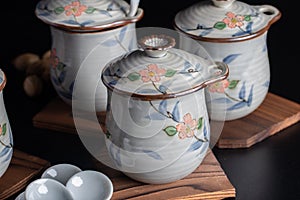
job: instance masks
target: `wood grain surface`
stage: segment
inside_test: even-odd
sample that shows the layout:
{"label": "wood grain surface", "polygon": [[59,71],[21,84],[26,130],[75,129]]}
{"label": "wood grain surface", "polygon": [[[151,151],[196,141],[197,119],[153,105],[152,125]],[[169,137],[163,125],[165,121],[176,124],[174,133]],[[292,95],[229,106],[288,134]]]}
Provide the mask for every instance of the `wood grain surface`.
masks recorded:
{"label": "wood grain surface", "polygon": [[247,148],[267,138],[296,123],[300,121],[300,104],[281,97],[272,93],[268,93],[263,103],[253,112],[247,116],[239,119],[225,122],[221,135],[216,145],[217,147],[222,148]]}
{"label": "wood grain surface", "polygon": [[31,181],[42,173],[46,168],[50,166],[49,162],[38,157],[33,156],[18,150],[14,148],[13,156],[10,164],[7,170],[4,175],[0,179],[0,200],[4,200],[16,194],[25,188]]}
{"label": "wood grain surface", "polygon": [[218,200],[231,197],[235,197],[236,192],[234,187],[228,179],[225,173],[217,160],[211,150],[208,150],[207,154],[200,166],[191,174],[180,180],[166,184],[147,184],[136,181],[126,176],[120,172],[103,165],[99,162],[97,162],[96,169],[104,173],[110,177],[113,183],[114,189],[112,200],[148,200],[150,199],[161,200]]}

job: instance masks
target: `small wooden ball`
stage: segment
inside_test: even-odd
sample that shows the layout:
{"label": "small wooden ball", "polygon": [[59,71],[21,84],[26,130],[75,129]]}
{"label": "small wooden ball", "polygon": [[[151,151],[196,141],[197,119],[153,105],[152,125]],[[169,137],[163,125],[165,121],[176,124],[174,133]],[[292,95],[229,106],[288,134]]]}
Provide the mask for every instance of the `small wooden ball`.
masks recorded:
{"label": "small wooden ball", "polygon": [[40,95],[42,91],[43,87],[43,82],[39,76],[35,75],[30,75],[26,77],[24,81],[23,86],[25,92],[28,96],[33,97]]}
{"label": "small wooden ball", "polygon": [[27,67],[40,60],[40,58],[37,54],[31,53],[23,53],[25,54],[21,54],[18,56],[13,60],[13,64],[15,67],[17,69],[21,71],[27,70],[26,69]]}

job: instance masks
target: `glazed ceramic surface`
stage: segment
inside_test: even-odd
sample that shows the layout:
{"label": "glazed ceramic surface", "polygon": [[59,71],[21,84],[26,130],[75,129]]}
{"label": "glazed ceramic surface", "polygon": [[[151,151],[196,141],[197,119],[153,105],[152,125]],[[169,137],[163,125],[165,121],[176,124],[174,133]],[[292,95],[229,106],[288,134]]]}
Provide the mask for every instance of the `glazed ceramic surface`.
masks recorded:
{"label": "glazed ceramic surface", "polygon": [[6,82],[6,78],[4,73],[0,68],[0,176],[1,178],[6,171],[11,161],[13,153],[13,138],[11,129],[8,117],[6,111],[3,96],[3,90],[5,86]]}
{"label": "glazed ceramic surface", "polygon": [[109,154],[119,170],[123,172],[128,176],[136,180],[148,183],[157,184],[166,183],[181,179],[194,171],[202,161],[209,147],[210,129],[203,87],[224,80],[228,74],[227,64],[222,63],[214,64],[203,58],[172,47],[176,44],[174,39],[163,34],[143,37],[139,42],[142,49],[134,51],[109,63],[104,69],[102,75],[102,80],[108,89],[108,102],[106,118],[107,136],[106,143]]}
{"label": "glazed ceramic surface", "polygon": [[[267,32],[271,25],[281,17],[280,11],[276,8],[270,5],[252,6],[239,1],[229,0],[225,1],[219,0],[203,1],[179,12],[176,16],[174,22],[175,28],[187,36],[195,39],[207,50],[214,60],[226,63],[229,67],[229,75],[227,79],[207,87],[206,91],[211,97],[207,102],[209,111],[215,113],[213,120],[222,120],[222,114],[226,113],[225,120],[232,120],[241,118],[249,114],[258,108],[264,100],[269,88],[270,80],[270,67],[267,46]],[[188,41],[182,38],[181,45],[182,49],[193,49],[195,45]]]}
{"label": "glazed ceramic surface", "polygon": [[[51,55],[51,69],[50,74],[52,83],[59,96],[68,104],[72,105],[72,99],[80,99],[85,102],[90,102],[92,98],[97,98],[97,105],[95,105],[97,111],[104,111],[106,107],[106,89],[100,80],[99,84],[94,80],[93,77],[100,77],[100,73],[105,64],[114,58],[130,51],[136,47],[135,22],[141,19],[143,15],[143,10],[138,7],[139,0],[131,0],[131,5],[128,5],[125,1],[97,0],[90,1],[86,0],[82,1],[58,0],[51,1],[47,0],[41,0],[36,7],[36,14],[39,19],[50,25],[52,38]],[[73,96],[73,90],[76,76],[81,64],[88,55],[95,47],[101,46],[104,48],[98,48],[98,56],[97,60],[88,60],[88,64],[92,65],[96,62],[98,67],[97,70],[86,70],[84,75],[87,80],[85,85],[81,87],[82,94],[77,94],[77,96]],[[85,97],[84,90],[90,90],[97,84],[97,89],[96,94],[92,97]],[[85,110],[84,105],[81,109]]]}

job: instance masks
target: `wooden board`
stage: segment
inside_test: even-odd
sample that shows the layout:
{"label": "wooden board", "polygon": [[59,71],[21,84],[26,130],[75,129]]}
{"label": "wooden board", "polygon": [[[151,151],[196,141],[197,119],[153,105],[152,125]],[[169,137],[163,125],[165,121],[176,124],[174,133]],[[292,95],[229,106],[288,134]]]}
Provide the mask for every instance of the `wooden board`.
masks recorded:
{"label": "wooden board", "polygon": [[[272,93],[268,93],[262,105],[255,111],[243,118],[225,122],[221,135],[216,145],[219,148],[247,148],[267,138],[300,121],[300,105],[297,103],[286,99]],[[76,133],[76,128],[72,116],[72,108],[57,97],[50,102],[46,107],[34,116],[33,123],[35,127],[49,129],[69,133]],[[99,121],[104,127],[104,119],[105,113],[99,113]],[[91,128],[98,125],[90,125],[86,128]]]}
{"label": "wooden board", "polygon": [[40,158],[33,156],[18,150],[14,148],[13,156],[10,164],[7,170],[4,174],[0,179],[0,200],[8,199],[10,197],[16,194],[25,188],[31,181],[42,173],[46,168],[50,166],[49,162]]}
{"label": "wooden board", "polygon": [[160,200],[170,200],[168,199],[176,200],[218,200],[232,197],[235,197],[236,193],[235,189],[228,179],[216,158],[210,149],[201,164],[193,173],[182,179],[168,184],[147,184],[136,181],[126,176],[122,173],[105,166],[99,162],[98,163],[96,169],[106,174],[112,180],[114,188],[114,192],[111,200],[147,200],[151,199]]}
{"label": "wooden board", "polygon": [[216,145],[219,148],[246,148],[250,147],[255,144],[260,142],[265,139],[296,123],[300,121],[300,104],[281,97],[272,93],[268,93],[265,100],[260,107],[253,112],[247,116],[240,119],[225,122],[221,135]]}

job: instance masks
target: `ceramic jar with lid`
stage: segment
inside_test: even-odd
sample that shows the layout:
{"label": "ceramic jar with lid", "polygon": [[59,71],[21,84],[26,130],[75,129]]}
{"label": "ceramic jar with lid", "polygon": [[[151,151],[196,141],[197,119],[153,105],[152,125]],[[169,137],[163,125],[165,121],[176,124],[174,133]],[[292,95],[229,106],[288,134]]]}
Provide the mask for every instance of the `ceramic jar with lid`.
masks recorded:
{"label": "ceramic jar with lid", "polygon": [[[79,1],[75,0],[41,0],[36,7],[35,13],[38,18],[50,26],[52,40],[51,51],[51,68],[50,75],[52,83],[57,93],[62,100],[72,106],[72,100],[79,99],[82,103],[82,109],[89,111],[88,105],[92,102],[91,98],[97,97],[97,105],[94,105],[97,111],[105,111],[106,105],[106,88],[99,79],[101,75],[101,71],[107,62],[116,57],[126,53],[136,47],[135,23],[141,19],[143,15],[143,10],[138,8],[139,0],[131,0],[130,5],[125,1],[121,0],[83,0]],[[100,46],[104,48],[97,48],[98,54],[96,59],[86,61],[88,65],[92,66],[96,65],[98,66],[81,72],[86,80],[84,85],[80,85],[80,91],[76,97],[73,93],[76,77],[82,63],[88,55],[96,46]],[[98,83],[96,95],[92,96],[85,94]]]}
{"label": "ceramic jar with lid", "polygon": [[[232,120],[241,118],[249,114],[258,108],[264,100],[269,88],[270,80],[270,67],[267,46],[267,33],[272,24],[276,22],[281,16],[281,12],[276,8],[270,5],[249,5],[243,2],[234,0],[204,0],[181,11],[175,16],[174,23],[175,29],[183,34],[196,40],[207,50],[214,60],[225,62],[229,66],[230,73],[227,79],[210,87],[206,90],[212,98],[208,100],[207,104],[211,111],[215,113],[215,120],[222,119],[222,113],[226,113],[225,120]],[[192,48],[193,44],[185,41],[181,41],[182,48]],[[219,117],[217,113],[220,113]]]}
{"label": "ceramic jar with lid", "polygon": [[176,42],[173,36],[159,35],[143,36],[139,41],[140,48],[107,64],[102,73],[102,80],[108,91],[108,102],[106,114],[106,145],[110,156],[119,170],[128,176],[136,180],[147,183],[156,184],[169,183],[180,179],[192,173],[201,163],[209,147],[210,137],[210,127],[205,100],[204,90],[206,86],[226,79],[228,75],[228,66],[221,62],[216,63],[174,47]]}
{"label": "ceramic jar with lid", "polygon": [[3,71],[0,68],[0,176],[1,178],[6,171],[11,161],[13,153],[13,138],[11,129],[8,117],[6,111],[3,96],[3,90],[5,86],[6,82],[6,77]]}

